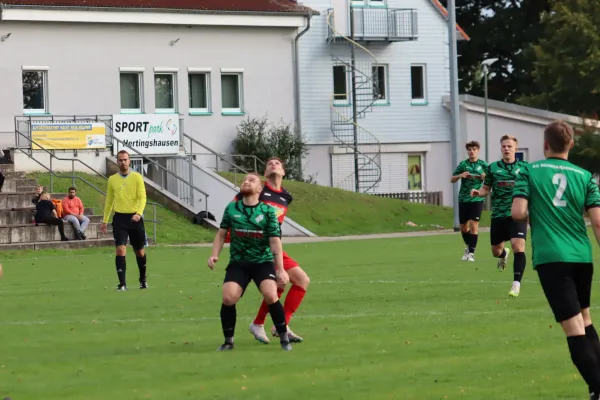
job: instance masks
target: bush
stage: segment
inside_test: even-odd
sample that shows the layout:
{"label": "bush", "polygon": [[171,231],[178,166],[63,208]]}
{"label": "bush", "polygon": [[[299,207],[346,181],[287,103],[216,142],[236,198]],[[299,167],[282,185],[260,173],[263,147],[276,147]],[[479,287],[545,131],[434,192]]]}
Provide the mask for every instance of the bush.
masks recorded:
{"label": "bush", "polygon": [[[237,128],[238,133],[233,142],[234,152],[238,156],[234,156],[234,163],[250,171],[255,170],[255,158],[246,156],[254,156],[263,163],[272,157],[278,157],[284,162],[286,171],[286,179],[303,181],[302,160],[307,156],[309,149],[304,136],[298,134],[290,124],[282,121],[276,126],[268,122],[267,117],[257,118],[247,117]],[[264,164],[257,163],[256,172],[263,173]]]}
{"label": "bush", "polygon": [[569,160],[580,167],[585,169],[596,175],[600,175],[600,136],[598,130],[598,119],[595,115],[591,117],[582,116],[583,124],[574,124],[573,127],[576,135],[575,140],[575,144],[569,155]]}

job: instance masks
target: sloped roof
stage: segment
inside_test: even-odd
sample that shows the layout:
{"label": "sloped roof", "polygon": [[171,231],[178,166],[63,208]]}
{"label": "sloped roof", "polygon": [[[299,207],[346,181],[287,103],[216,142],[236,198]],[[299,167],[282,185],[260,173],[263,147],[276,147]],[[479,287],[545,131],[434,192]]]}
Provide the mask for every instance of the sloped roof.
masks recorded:
{"label": "sloped roof", "polygon": [[53,7],[109,8],[136,9],[186,10],[187,11],[210,11],[260,13],[288,13],[299,14],[316,13],[311,8],[298,4],[293,0],[1,0],[2,4],[10,6]]}
{"label": "sloped roof", "polygon": [[[433,5],[441,12],[443,16],[447,19],[449,14],[447,9],[441,4],[439,0],[430,0]],[[463,39],[468,41],[470,40],[470,36],[468,36],[466,32],[457,24],[456,26],[457,30],[459,33],[463,38]]]}

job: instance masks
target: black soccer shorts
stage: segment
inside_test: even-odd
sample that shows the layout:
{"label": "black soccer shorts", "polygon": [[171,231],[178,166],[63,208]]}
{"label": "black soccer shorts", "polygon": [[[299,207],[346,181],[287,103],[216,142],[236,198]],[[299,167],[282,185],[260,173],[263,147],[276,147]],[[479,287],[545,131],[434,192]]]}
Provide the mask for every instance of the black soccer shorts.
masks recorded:
{"label": "black soccer shorts", "polygon": [[579,314],[581,309],[590,308],[590,303],[593,272],[593,263],[574,263],[558,262],[538,265],[536,268],[543,290],[557,322],[559,323],[567,320]]}
{"label": "black soccer shorts", "polygon": [[226,275],[225,273],[224,283],[231,282],[236,282],[241,286],[244,292],[251,280],[255,282],[256,286],[260,289],[260,285],[262,281],[269,279],[276,281],[275,265],[272,261],[260,263],[234,262],[230,262],[226,269]]}
{"label": "black soccer shorts", "polygon": [[504,217],[500,218],[492,218],[491,220],[490,237],[491,245],[494,246],[517,238],[526,240],[527,230],[527,223],[514,221],[511,217]]}
{"label": "black soccer shorts", "polygon": [[459,221],[461,225],[465,224],[469,221],[479,222],[483,210],[484,202],[479,200],[478,202],[459,202]]}
{"label": "black soccer shorts", "polygon": [[134,222],[131,218],[136,214],[129,214],[115,213],[114,215],[112,224],[113,228],[113,234],[115,242],[115,246],[126,246],[128,239],[134,250],[140,250],[144,248],[146,238],[143,217],[138,222]]}

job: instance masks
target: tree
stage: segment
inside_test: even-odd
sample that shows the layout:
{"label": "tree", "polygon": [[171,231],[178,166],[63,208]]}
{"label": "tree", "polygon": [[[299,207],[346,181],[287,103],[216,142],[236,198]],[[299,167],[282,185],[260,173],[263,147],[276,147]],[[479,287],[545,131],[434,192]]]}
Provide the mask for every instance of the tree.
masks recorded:
{"label": "tree", "polygon": [[[538,93],[530,73],[532,60],[523,51],[530,43],[535,42],[542,33],[542,29],[539,24],[542,12],[549,10],[549,0],[456,0],[457,22],[470,36],[470,41],[460,41],[458,45],[459,62],[459,92],[480,96],[484,96],[484,86],[481,62],[489,58],[499,58],[489,69],[488,96],[493,99],[502,101],[515,102],[520,95]],[[443,5],[447,5],[447,0],[442,0]]]}
{"label": "tree", "polygon": [[539,88],[539,93],[523,96],[518,100],[521,104],[574,115],[598,113],[600,106],[600,3],[596,0],[551,0],[552,11],[544,13],[542,21],[544,32],[538,42],[531,46],[528,53],[533,60],[533,68],[532,75],[535,83]]}
{"label": "tree", "polygon": [[[309,152],[308,145],[304,137],[298,134],[290,124],[282,121],[276,126],[270,123],[266,117],[258,118],[247,117],[238,127],[238,133],[233,142],[234,152],[238,155],[234,157],[234,163],[248,170],[252,171],[265,167],[260,162],[265,163],[270,157],[278,157],[284,162],[286,171],[286,179],[303,181],[302,162]],[[246,156],[254,156],[260,161],[258,165],[255,164],[255,158]]]}
{"label": "tree", "polygon": [[599,122],[596,116],[589,118],[582,118],[582,124],[572,125],[576,135],[575,144],[569,155],[569,160],[576,165],[589,171],[595,175],[600,175],[600,147]]}

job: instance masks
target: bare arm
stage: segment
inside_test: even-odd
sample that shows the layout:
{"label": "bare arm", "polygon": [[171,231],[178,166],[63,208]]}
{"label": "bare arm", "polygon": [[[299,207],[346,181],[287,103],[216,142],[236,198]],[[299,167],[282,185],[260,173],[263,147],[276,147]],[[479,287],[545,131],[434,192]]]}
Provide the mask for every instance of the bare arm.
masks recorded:
{"label": "bare arm", "polygon": [[228,230],[226,229],[220,228],[217,232],[214,239],[212,248],[212,252],[211,256],[214,257],[218,257],[223,248],[225,242],[225,238],[227,234]]}
{"label": "bare arm", "polygon": [[270,247],[275,259],[276,268],[279,272],[284,271],[283,260],[283,256],[282,243],[280,237],[270,237],[269,240]]}
{"label": "bare arm", "polygon": [[598,207],[594,207],[589,209],[588,208],[588,213],[597,243],[600,245],[600,208]]}
{"label": "bare arm", "polygon": [[473,190],[471,194],[472,197],[486,197],[490,192],[490,186],[484,185],[478,190]]}
{"label": "bare arm", "polygon": [[516,221],[522,222],[526,222],[528,217],[528,200],[524,198],[514,198],[512,203],[511,214],[512,219]]}

